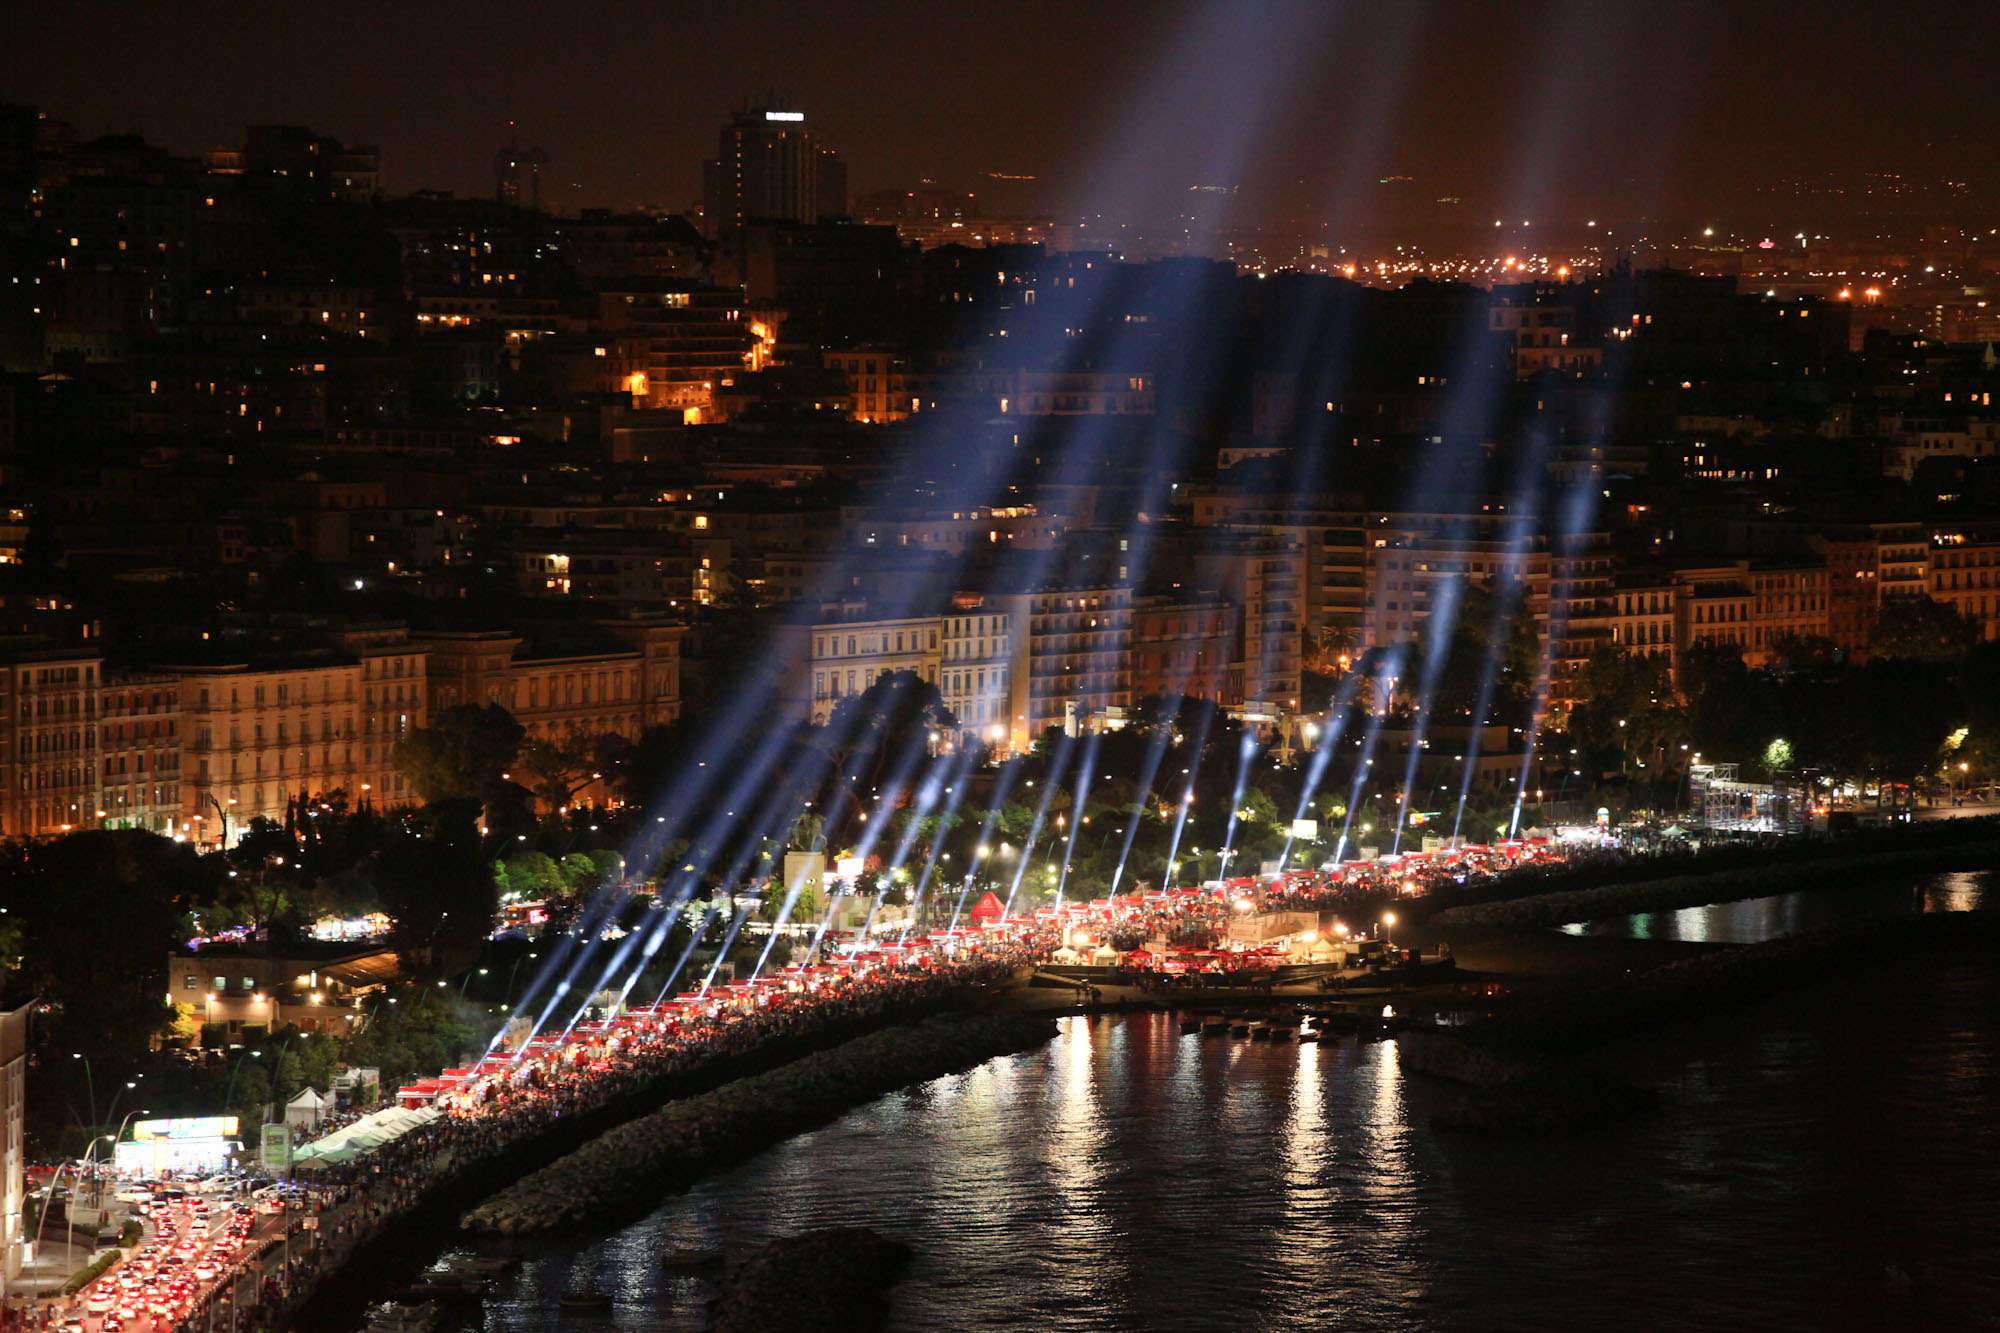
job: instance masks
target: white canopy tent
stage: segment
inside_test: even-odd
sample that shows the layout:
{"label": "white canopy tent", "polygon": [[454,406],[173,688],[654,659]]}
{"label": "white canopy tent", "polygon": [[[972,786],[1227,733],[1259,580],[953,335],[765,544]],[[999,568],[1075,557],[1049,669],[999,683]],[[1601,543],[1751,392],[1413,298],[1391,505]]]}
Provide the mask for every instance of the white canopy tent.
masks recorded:
{"label": "white canopy tent", "polygon": [[285,1105],[284,1122],[296,1129],[308,1129],[317,1127],[334,1104],[333,1099],[307,1086]]}

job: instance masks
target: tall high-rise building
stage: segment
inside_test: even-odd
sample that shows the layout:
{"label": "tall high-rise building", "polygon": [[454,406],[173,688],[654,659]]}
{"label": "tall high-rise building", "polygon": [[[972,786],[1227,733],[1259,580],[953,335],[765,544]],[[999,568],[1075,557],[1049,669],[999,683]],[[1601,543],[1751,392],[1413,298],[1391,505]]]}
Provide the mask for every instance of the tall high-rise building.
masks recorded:
{"label": "tall high-rise building", "polygon": [[494,156],[495,197],[498,202],[530,210],[539,210],[542,206],[540,191],[542,170],[548,163],[548,157],[540,147],[521,148],[515,135],[510,134],[509,143]]}
{"label": "tall high-rise building", "polygon": [[784,108],[760,106],[738,111],[720,132],[718,156],[704,163],[704,220],[709,236],[726,237],[753,223],[779,222],[810,223],[846,212],[846,172],[840,156],[806,127],[804,112]]}

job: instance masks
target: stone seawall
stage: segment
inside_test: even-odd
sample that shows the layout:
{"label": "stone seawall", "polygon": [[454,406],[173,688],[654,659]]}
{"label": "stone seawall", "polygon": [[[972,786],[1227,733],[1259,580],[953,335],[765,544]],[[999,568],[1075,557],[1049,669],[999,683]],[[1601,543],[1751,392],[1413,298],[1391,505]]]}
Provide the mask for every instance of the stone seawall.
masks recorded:
{"label": "stone seawall", "polygon": [[910,1259],[910,1247],[865,1228],[842,1228],[811,1232],[770,1242],[738,1270],[711,1311],[707,1333],[859,1333],[879,1327],[886,1313],[885,1297]]}
{"label": "stone seawall", "polygon": [[1507,1014],[1466,1029],[1466,1038],[1502,1054],[1546,1052],[1588,1046],[1637,1030],[1737,1006],[1846,970],[1880,967],[1894,953],[1931,947],[1989,945],[2000,941],[2000,911],[1915,914],[1864,920],[1815,929],[1757,944],[1703,953],[1604,985],[1531,1002]]}
{"label": "stone seawall", "polygon": [[1540,928],[1642,912],[1665,911],[1808,889],[1832,888],[1879,879],[1889,874],[1917,874],[1986,869],[2000,863],[2000,841],[1985,840],[1967,844],[1869,853],[1847,858],[1739,869],[1544,894],[1511,900],[1453,907],[1432,915],[1430,924],[1439,928],[1463,927]]}
{"label": "stone seawall", "polygon": [[1399,1055],[1412,1071],[1468,1085],[1469,1091],[1432,1120],[1441,1128],[1517,1133],[1574,1130],[1651,1109],[1659,1103],[1653,1091],[1571,1061],[1576,1051],[1644,1028],[1737,1007],[1840,971],[1881,965],[1892,954],[1933,947],[1989,946],[2000,941],[2000,912],[1922,914],[1844,924],[1741,948],[1706,953],[1596,987],[1551,997],[1451,1034],[1409,1032],[1397,1036]]}
{"label": "stone seawall", "polygon": [[850,1109],[899,1088],[967,1069],[988,1059],[1036,1047],[1056,1035],[1053,1019],[1025,1014],[985,1013],[961,1016],[948,1015],[872,1034],[785,1066],[670,1105],[610,1131],[471,1209],[460,1219],[464,1230],[503,1235],[550,1233],[611,1226],[655,1205],[663,1192],[716,1165],[746,1156],[781,1138],[829,1122]]}

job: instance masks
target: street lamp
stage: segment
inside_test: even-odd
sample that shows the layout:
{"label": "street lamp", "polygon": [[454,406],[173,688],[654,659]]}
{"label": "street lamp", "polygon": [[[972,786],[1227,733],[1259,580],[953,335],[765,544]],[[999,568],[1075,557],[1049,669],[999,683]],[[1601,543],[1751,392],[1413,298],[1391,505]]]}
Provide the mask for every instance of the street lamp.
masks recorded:
{"label": "street lamp", "polygon": [[72,1166],[68,1160],[60,1162],[55,1173],[50,1180],[39,1211],[33,1248],[37,1258],[40,1252],[40,1242],[48,1215],[52,1208],[62,1172]]}
{"label": "street lamp", "polygon": [[90,1120],[90,1126],[94,1127],[97,1122],[95,1108],[94,1085],[94,1078],[89,1060],[80,1052],[72,1052],[73,1059],[82,1060],[86,1071],[87,1086],[89,1094]]}
{"label": "street lamp", "polygon": [[[101,1135],[93,1138],[87,1147],[85,1156],[86,1164],[94,1166],[94,1150],[96,1143],[104,1141],[113,1143],[115,1159],[115,1146],[122,1138],[123,1132],[133,1116],[150,1114],[150,1109],[138,1108],[127,1112],[112,1135]],[[101,1174],[93,1169],[93,1207],[101,1210],[102,1184]],[[135,1086],[128,1082],[127,1087]]]}
{"label": "street lamp", "polygon": [[140,1075],[133,1080],[126,1081],[123,1087],[116,1092],[106,1111],[106,1119],[110,1119],[116,1115],[116,1104],[122,1097],[123,1091],[136,1089],[136,1078],[144,1076]]}
{"label": "street lamp", "polygon": [[261,1059],[261,1051],[253,1051],[246,1048],[234,1067],[225,1093],[224,1110],[226,1114],[232,1103],[233,1089],[236,1079],[246,1058],[256,1058]]}
{"label": "street lamp", "polygon": [[1384,928],[1384,944],[1393,949],[1392,931],[1397,919],[1394,912],[1385,912],[1381,919]]}

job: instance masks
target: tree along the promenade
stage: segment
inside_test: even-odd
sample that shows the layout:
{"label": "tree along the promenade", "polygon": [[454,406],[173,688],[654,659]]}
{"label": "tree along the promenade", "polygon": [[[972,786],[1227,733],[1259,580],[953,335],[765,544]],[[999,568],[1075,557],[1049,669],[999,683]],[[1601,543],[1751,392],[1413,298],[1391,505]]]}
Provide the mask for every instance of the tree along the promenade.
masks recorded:
{"label": "tree along the promenade", "polygon": [[1736,649],[1727,645],[1696,644],[1682,653],[1679,688],[1686,703],[1688,740],[1692,751],[1711,761],[1748,761],[1759,755],[1777,734],[1778,720],[1769,675],[1751,672]]}
{"label": "tree along the promenade", "polygon": [[479,705],[461,704],[442,710],[428,727],[417,728],[395,743],[391,760],[425,804],[468,799],[482,804],[513,799],[520,790],[507,777],[516,762],[525,731],[506,709],[497,704]]}
{"label": "tree along the promenade", "polygon": [[1947,660],[1960,658],[1979,638],[1979,624],[1951,606],[1922,595],[1892,595],[1883,597],[1876,621],[1870,633],[1870,649],[1875,657]]}
{"label": "tree along the promenade", "polygon": [[165,999],[166,959],[190,911],[214,899],[222,878],[222,864],[184,844],[138,830],[88,830],[41,842],[9,845],[0,863],[0,905],[20,935],[17,983],[48,1006],[37,1015],[36,1040],[52,1049],[92,1056],[128,1055],[145,1048],[174,1016]]}
{"label": "tree along the promenade", "polygon": [[455,999],[451,989],[419,984],[393,986],[372,1004],[364,1030],[346,1044],[346,1057],[353,1064],[379,1067],[384,1088],[399,1085],[418,1075],[432,1073],[455,1064],[473,1037],[472,1029],[454,1014]]}
{"label": "tree along the promenade", "polygon": [[832,785],[820,807],[831,821],[828,838],[842,843],[884,779],[929,749],[931,738],[957,726],[935,686],[907,670],[884,675],[862,692],[843,699],[824,726],[813,731],[812,743],[829,755]]}
{"label": "tree along the promenade", "polygon": [[[1497,586],[1469,582],[1464,589],[1431,704],[1433,716],[1441,721],[1501,722],[1511,726],[1524,725],[1531,704],[1540,664],[1539,637],[1525,590],[1517,584]],[[1486,706],[1483,717],[1472,719],[1483,692]],[[1421,648],[1413,647],[1407,660],[1413,664],[1421,660]]]}
{"label": "tree along the promenade", "polygon": [[388,943],[398,954],[404,975],[433,980],[463,971],[472,962],[491,929],[499,897],[490,859],[483,849],[475,821],[479,809],[472,801],[447,801],[428,806],[421,819],[411,822],[372,859],[367,871],[393,924]]}
{"label": "tree along the promenade", "polygon": [[619,775],[633,747],[622,737],[612,734],[589,736],[574,735],[562,740],[528,740],[522,744],[513,771],[519,784],[531,790],[546,812],[556,812],[569,806],[578,794],[603,780],[619,786]]}
{"label": "tree along the promenade", "polygon": [[1577,703],[1569,712],[1568,735],[1584,750],[1591,770],[1629,766],[1632,760],[1650,761],[1654,755],[1669,753],[1677,757],[1687,734],[1688,718],[1677,701],[1666,658],[1625,654],[1607,646],[1595,653],[1576,680]]}

